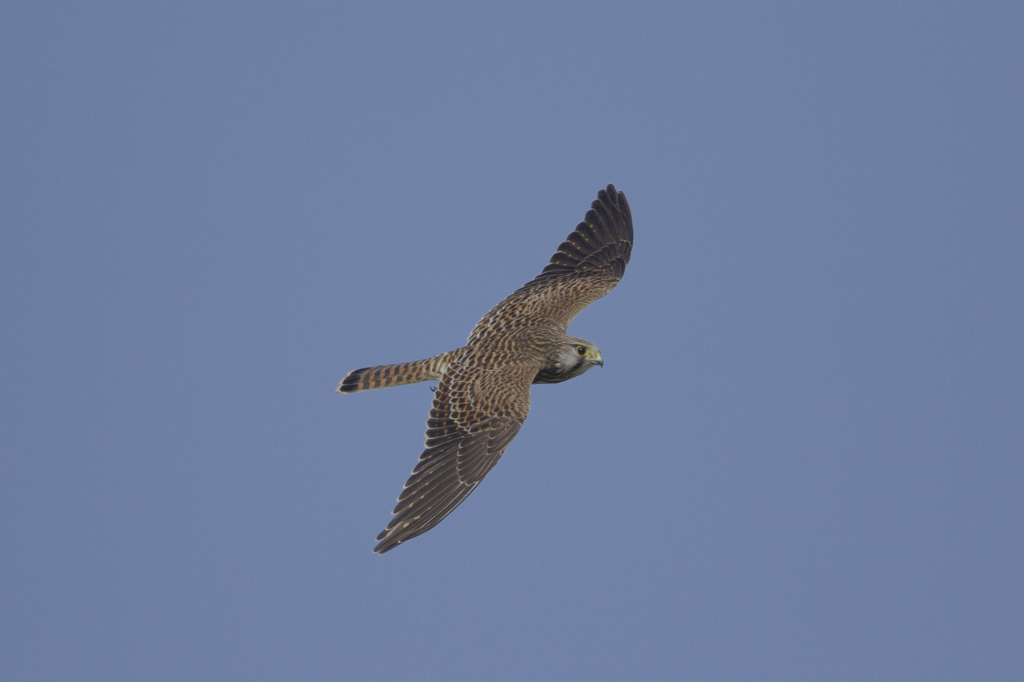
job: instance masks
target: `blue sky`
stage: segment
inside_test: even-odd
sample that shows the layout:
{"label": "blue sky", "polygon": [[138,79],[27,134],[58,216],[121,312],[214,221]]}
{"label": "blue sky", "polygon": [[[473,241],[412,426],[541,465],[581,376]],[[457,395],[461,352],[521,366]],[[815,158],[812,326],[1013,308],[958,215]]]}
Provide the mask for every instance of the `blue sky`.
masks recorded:
{"label": "blue sky", "polygon": [[[0,648],[9,680],[443,679],[448,680],[1007,680],[1024,678],[1024,77],[1024,12],[1018,3],[577,3],[293,4],[207,3],[23,3],[0,10],[0,219],[0,374]],[[637,239],[625,279],[569,328],[601,346],[606,366],[564,384],[534,387],[530,418],[493,473],[444,524],[382,557],[370,551],[420,450],[431,395],[426,384],[353,395],[333,391],[352,368],[417,359],[460,346],[480,316],[539,271],[609,181],[628,195]]]}

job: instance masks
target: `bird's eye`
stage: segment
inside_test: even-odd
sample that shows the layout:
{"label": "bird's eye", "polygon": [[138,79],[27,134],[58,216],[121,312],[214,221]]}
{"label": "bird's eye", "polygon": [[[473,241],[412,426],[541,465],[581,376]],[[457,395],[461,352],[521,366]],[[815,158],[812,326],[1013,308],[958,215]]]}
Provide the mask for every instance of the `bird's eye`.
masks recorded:
{"label": "bird's eye", "polygon": [[578,346],[576,350],[577,354],[581,356],[585,356],[587,352],[587,348],[583,346]]}

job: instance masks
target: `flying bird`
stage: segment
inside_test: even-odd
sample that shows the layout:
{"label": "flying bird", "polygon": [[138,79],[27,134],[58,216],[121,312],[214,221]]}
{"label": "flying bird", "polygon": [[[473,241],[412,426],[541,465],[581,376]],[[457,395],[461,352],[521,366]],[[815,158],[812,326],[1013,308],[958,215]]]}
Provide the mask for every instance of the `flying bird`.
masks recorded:
{"label": "flying bird", "polygon": [[610,184],[598,194],[586,216],[560,246],[540,274],[499,303],[473,328],[466,346],[420,361],[356,369],[344,377],[336,391],[348,393],[426,381],[437,381],[427,426],[425,448],[403,489],[390,522],[378,536],[374,552],[382,554],[436,526],[468,496],[490,472],[522,426],[530,408],[530,384],[563,382],[604,363],[597,345],[567,334],[567,326],[584,307],[610,292],[620,280],[629,261],[633,239],[631,212],[624,194]]}

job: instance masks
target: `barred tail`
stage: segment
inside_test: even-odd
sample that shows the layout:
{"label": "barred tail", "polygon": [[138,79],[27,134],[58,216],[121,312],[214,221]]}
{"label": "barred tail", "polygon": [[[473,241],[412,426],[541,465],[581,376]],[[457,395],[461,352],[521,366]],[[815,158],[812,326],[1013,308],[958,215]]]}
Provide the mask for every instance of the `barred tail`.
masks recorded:
{"label": "barred tail", "polygon": [[413,362],[378,366],[358,369],[351,372],[344,378],[336,390],[341,394],[440,379],[448,364],[465,349],[460,348],[434,357]]}

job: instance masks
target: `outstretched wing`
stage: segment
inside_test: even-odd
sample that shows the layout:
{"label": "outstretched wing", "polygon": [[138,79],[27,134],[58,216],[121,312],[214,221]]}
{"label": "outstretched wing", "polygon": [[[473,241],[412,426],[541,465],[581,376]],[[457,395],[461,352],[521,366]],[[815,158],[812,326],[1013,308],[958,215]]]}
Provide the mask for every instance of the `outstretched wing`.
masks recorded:
{"label": "outstretched wing", "polygon": [[472,492],[496,463],[519,430],[529,411],[529,388],[538,368],[520,363],[494,367],[493,358],[465,356],[449,366],[436,389],[426,433],[426,447],[404,488],[393,511],[394,517],[377,538],[379,542],[374,551],[382,554],[436,526]]}
{"label": "outstretched wing", "polygon": [[588,305],[611,291],[622,277],[630,258],[633,240],[633,229],[630,209],[624,194],[609,183],[607,189],[600,190],[585,218],[558,248],[542,272],[499,304],[480,321],[470,337],[470,344],[494,330],[509,328],[508,320],[519,320],[522,326],[538,319],[553,321],[565,330],[574,317]]}

